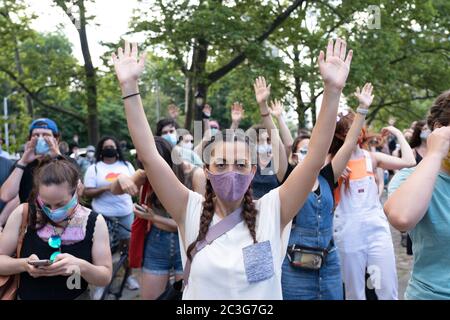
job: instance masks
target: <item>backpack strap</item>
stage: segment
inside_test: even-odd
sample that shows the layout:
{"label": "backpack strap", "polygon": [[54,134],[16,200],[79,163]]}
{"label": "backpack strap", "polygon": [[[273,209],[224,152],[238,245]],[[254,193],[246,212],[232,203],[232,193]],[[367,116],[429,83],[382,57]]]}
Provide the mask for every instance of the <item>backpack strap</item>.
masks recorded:
{"label": "backpack strap", "polygon": [[24,203],[23,205],[22,220],[21,225],[19,231],[18,242],[16,250],[16,258],[20,258],[20,254],[22,247],[23,242],[27,227],[28,223],[29,210],[29,206],[28,203]]}
{"label": "backpack strap", "polygon": [[[208,231],[205,237],[202,241],[197,242],[192,254],[191,258],[193,259],[196,254],[208,245],[221,236],[234,228],[238,224],[244,220],[242,213],[242,207],[240,207],[227,216],[219,222],[213,226],[209,227]],[[184,270],[183,280],[185,286],[187,285],[189,276],[190,274],[191,260],[187,259]]]}

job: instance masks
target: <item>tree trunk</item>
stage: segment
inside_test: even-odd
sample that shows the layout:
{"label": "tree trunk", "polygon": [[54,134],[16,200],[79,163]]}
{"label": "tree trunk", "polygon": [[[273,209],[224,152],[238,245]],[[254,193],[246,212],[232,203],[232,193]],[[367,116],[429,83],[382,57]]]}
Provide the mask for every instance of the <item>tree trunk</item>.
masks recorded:
{"label": "tree trunk", "polygon": [[189,72],[189,78],[188,82],[190,87],[189,89],[188,106],[188,110],[185,122],[185,128],[190,131],[192,128],[192,120],[198,121],[202,120],[202,106],[197,106],[195,96],[198,93],[203,96],[205,103],[207,98],[208,85],[205,76],[206,64],[208,56],[208,42],[203,39],[198,39],[194,48],[193,53],[192,64]]}
{"label": "tree trunk", "polygon": [[87,121],[89,143],[95,145],[99,139],[99,125],[98,121],[97,98],[96,75],[96,71],[92,63],[86,31],[86,14],[83,0],[79,0],[78,5],[80,12],[80,22],[78,31],[81,45],[82,52],[85,64],[84,66],[86,81],[87,107],[88,114]]}

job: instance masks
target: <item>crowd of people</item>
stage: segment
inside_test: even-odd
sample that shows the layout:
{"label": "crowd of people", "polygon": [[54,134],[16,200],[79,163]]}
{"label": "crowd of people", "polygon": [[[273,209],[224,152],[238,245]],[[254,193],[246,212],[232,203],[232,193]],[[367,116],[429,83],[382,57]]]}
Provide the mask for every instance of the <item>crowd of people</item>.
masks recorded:
{"label": "crowd of people", "polygon": [[[323,101],[313,130],[300,129],[294,138],[285,121],[282,102],[271,97],[271,87],[263,76],[254,81],[255,98],[262,120],[244,131],[240,126],[245,107],[237,102],[230,107],[231,127],[220,131],[220,124],[212,118],[212,106],[204,104],[201,141],[194,141],[194,134],[178,125],[178,107],[170,104],[168,117],[160,120],[153,133],[146,119],[138,84],[145,62],[145,53],[139,57],[137,45],[126,42],[112,57],[123,100],[127,123],[136,154],[132,162],[124,155],[125,143],[112,136],[104,136],[96,146],[88,146],[82,153],[77,138],[70,144],[61,140],[61,130],[55,122],[47,118],[36,119],[30,124],[28,140],[20,159],[13,163],[4,152],[0,154],[0,286],[6,289],[8,279],[15,279],[14,289],[2,290],[2,298],[33,299],[100,299],[112,277],[112,255],[117,249],[128,250],[128,266],[137,270],[125,280],[129,290],[140,290],[140,299],[151,300],[161,298],[172,282],[183,282],[182,299],[367,300],[367,276],[378,300],[398,300],[398,281],[391,226],[400,231],[408,253],[413,255],[414,265],[405,295],[406,299],[450,299],[450,275],[446,272],[450,257],[447,248],[450,237],[450,89],[439,95],[430,108],[427,119],[419,120],[402,132],[391,121],[379,132],[368,130],[365,120],[377,90],[370,82],[355,89],[357,107],[338,110],[353,56],[343,39],[329,40],[326,52],[320,51],[318,66],[323,82]],[[74,289],[67,286],[67,280],[75,271],[82,277],[81,286]]]}

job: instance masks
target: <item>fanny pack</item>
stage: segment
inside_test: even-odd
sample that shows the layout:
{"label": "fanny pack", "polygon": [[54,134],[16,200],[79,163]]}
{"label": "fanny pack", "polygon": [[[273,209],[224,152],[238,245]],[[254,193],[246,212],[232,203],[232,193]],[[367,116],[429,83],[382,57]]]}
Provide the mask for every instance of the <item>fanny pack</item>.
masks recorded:
{"label": "fanny pack", "polygon": [[327,256],[334,247],[334,242],[332,238],[327,248],[317,248],[304,246],[295,244],[288,246],[287,252],[287,256],[291,266],[295,268],[305,269],[312,270],[318,270],[322,267],[326,260]]}

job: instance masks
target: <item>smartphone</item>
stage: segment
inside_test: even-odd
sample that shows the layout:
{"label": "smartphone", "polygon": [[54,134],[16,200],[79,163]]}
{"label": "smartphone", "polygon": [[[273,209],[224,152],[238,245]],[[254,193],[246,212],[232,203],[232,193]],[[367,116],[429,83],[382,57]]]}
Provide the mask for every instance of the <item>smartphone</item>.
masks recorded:
{"label": "smartphone", "polygon": [[47,266],[48,266],[52,264],[52,261],[47,259],[43,260],[29,260],[28,263],[29,264],[36,267]]}
{"label": "smartphone", "polygon": [[147,210],[140,205],[136,203],[135,206],[137,210],[142,212],[144,213],[148,213]]}

